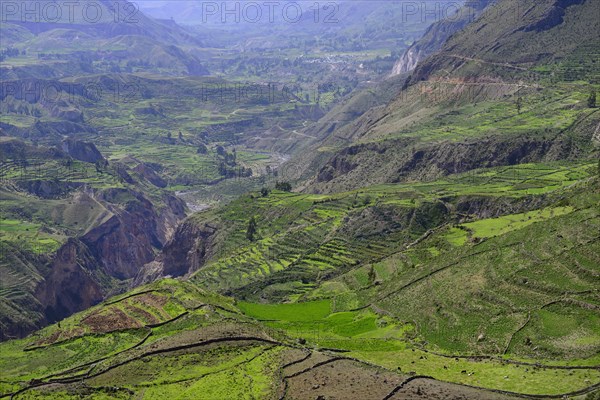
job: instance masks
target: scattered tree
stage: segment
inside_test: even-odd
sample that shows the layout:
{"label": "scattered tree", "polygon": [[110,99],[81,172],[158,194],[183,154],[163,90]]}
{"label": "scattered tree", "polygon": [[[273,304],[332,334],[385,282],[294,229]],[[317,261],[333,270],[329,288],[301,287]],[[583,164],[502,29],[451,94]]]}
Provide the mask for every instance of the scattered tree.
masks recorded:
{"label": "scattered tree", "polygon": [[372,265],[371,264],[368,274],[368,281],[370,285],[374,284],[376,278],[376,274],[374,269]]}
{"label": "scattered tree", "polygon": [[208,153],[208,149],[206,145],[201,143],[198,147],[197,150],[197,154],[206,154]]}
{"label": "scattered tree", "polygon": [[518,113],[519,115],[521,112],[523,104],[523,100],[521,96],[519,95],[516,101],[516,105]]}
{"label": "scattered tree", "polygon": [[253,216],[252,216],[249,221],[247,230],[246,235],[247,239],[251,241],[254,241],[257,230],[257,226],[255,217]]}
{"label": "scattered tree", "polygon": [[597,95],[595,90],[592,90],[588,98],[587,103],[589,108],[594,108],[596,107]]}
{"label": "scattered tree", "polygon": [[260,193],[261,191],[261,196],[263,197],[267,197],[269,193],[269,189],[266,187],[262,187]]}
{"label": "scattered tree", "polygon": [[224,162],[220,162],[218,166],[218,171],[221,176],[227,176],[228,172],[227,168]]}

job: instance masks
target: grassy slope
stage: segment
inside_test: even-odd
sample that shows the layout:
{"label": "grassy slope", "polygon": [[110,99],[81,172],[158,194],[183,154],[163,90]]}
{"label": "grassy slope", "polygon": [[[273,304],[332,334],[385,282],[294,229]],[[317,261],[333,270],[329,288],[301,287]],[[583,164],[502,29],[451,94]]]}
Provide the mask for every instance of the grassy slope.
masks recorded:
{"label": "grassy slope", "polygon": [[[445,381],[531,394],[556,394],[579,390],[600,379],[599,372],[592,369],[573,369],[568,366],[595,364],[598,359],[564,361],[520,358],[516,361],[535,363],[528,366],[494,359],[484,360],[447,358],[421,350],[415,326],[395,317],[368,310],[336,312],[331,299],[289,304],[269,305],[240,302],[204,291],[189,283],[166,279],[114,298],[44,329],[24,339],[7,342],[0,345],[0,365],[3,371],[1,390],[3,394],[28,389],[16,398],[68,398],[83,395],[110,398],[119,398],[135,394],[147,399],[162,398],[166,395],[184,398],[188,396],[215,399],[234,396],[238,398],[272,398],[282,383],[280,373],[283,363],[292,360],[286,355],[295,348],[303,348],[315,357],[328,357],[318,348],[334,348],[350,351],[341,355],[364,360],[400,374],[413,371]],[[566,365],[566,369],[555,369],[552,365]],[[83,379],[86,386],[75,385]],[[233,338],[245,339],[238,343]]]}
{"label": "grassy slope", "polygon": [[[155,290],[152,296],[141,295],[93,308],[22,340],[0,344],[0,362],[8,372],[2,382],[4,394],[26,386],[29,379],[49,380],[48,374],[60,373],[59,380],[86,372],[88,389],[60,386],[49,392],[47,385],[25,393],[37,396],[95,395],[99,397],[127,397],[133,391],[149,398],[204,393],[213,398],[251,394],[266,398],[275,372],[268,365],[284,346],[255,343],[241,350],[230,344],[198,355],[168,350],[168,358],[147,353],[214,337],[221,338],[241,333],[277,338],[288,344],[298,337],[309,345],[348,350],[352,356],[392,369],[430,375],[443,380],[526,393],[557,394],[580,389],[598,382],[599,347],[597,281],[600,249],[598,245],[598,182],[588,179],[596,165],[566,164],[534,164],[477,171],[440,180],[406,185],[382,185],[334,195],[310,195],[273,192],[264,198],[257,194],[246,196],[228,206],[192,217],[199,224],[218,222],[222,227],[214,257],[187,283],[166,280],[135,291]],[[461,138],[498,132],[525,134],[562,132],[592,112],[581,107],[586,86],[568,83],[546,92],[551,102],[530,94],[532,107],[519,115],[511,100],[461,108],[468,121],[449,112],[438,126],[429,119],[414,128],[428,140],[453,140],[453,130]],[[197,290],[199,285],[244,296],[251,300],[301,300],[294,304],[272,305],[244,302],[235,307],[232,300]],[[258,216],[258,237],[254,242],[247,241],[246,229],[250,215]],[[519,365],[494,359],[454,358],[481,354],[540,364]],[[431,218],[441,203],[452,209],[451,218]],[[556,365],[594,368],[557,369]],[[466,63],[465,71],[475,69],[474,61]],[[119,332],[102,332],[107,325]],[[383,132],[378,140],[394,132]],[[509,86],[503,93],[514,94]]]}
{"label": "grassy slope", "polygon": [[[117,398],[135,393],[147,398],[198,396],[217,399],[224,396],[273,397],[282,383],[279,372],[293,347],[306,348],[314,357],[327,355],[325,348],[342,350],[341,356],[356,358],[401,374],[412,372],[445,381],[521,393],[553,395],[580,390],[600,380],[597,368],[599,339],[594,281],[598,273],[598,180],[585,177],[595,172],[595,166],[553,164],[483,170],[475,174],[452,176],[445,181],[408,185],[385,185],[364,190],[359,198],[371,197],[371,202],[409,208],[437,197],[463,199],[454,203],[459,209],[475,199],[494,198],[503,201],[512,197],[531,205],[535,210],[500,216],[491,206],[478,217],[465,211],[462,219],[433,231],[420,241],[371,263],[365,261],[341,275],[281,292],[301,301],[284,304],[240,302],[199,289],[198,275],[188,282],[166,279],[141,287],[55,324],[21,340],[0,344],[0,365],[3,371],[2,392],[7,393],[30,387],[23,395],[48,398],[84,395]],[[235,214],[240,206],[259,214],[261,202],[269,202],[270,228],[259,223],[261,239],[277,243],[276,231],[307,214],[333,218],[311,202],[289,213],[291,198],[296,208],[307,195],[271,193],[269,197],[232,203],[219,212]],[[73,377],[87,376],[85,389],[72,385]],[[231,274],[244,270],[242,263],[228,267]],[[231,336],[255,338],[239,342],[231,341]],[[342,218],[337,233],[350,223]],[[362,203],[355,205],[363,211],[370,206]],[[203,343],[210,339],[219,339],[215,344]],[[206,212],[193,217],[205,220]],[[479,359],[475,355],[498,356]],[[329,248],[330,258],[338,252]],[[46,385],[54,380],[59,386]]]}
{"label": "grassy slope", "polygon": [[[519,211],[528,211],[546,200],[544,195],[575,182],[593,172],[593,164],[551,164],[547,165],[527,165],[476,171],[466,174],[452,176],[440,181],[399,185],[382,185],[334,195],[316,195],[274,192],[265,197],[256,194],[246,195],[224,208],[200,213],[191,218],[191,222],[200,226],[219,227],[212,241],[214,246],[207,262],[193,277],[192,281],[212,289],[229,291],[256,299],[259,288],[263,296],[270,299],[299,295],[312,288],[311,283],[339,274],[355,266],[376,260],[401,250],[430,230],[464,217],[451,211],[454,206],[464,207],[468,202],[482,203],[480,213],[488,212],[497,215],[511,213],[502,206]],[[515,217],[518,221],[497,222],[500,229],[544,219],[550,211]],[[256,216],[258,231],[254,241],[247,240],[246,231],[251,215]],[[477,226],[467,224],[462,232],[473,231]],[[571,210],[565,208],[553,210],[555,214]]]}
{"label": "grassy slope", "polygon": [[[379,205],[413,206],[427,196],[440,196],[446,201],[453,196],[462,200],[484,197],[502,198],[515,196],[523,205],[546,193],[545,206],[530,211],[474,220],[467,218],[444,227],[409,249],[398,248],[393,255],[371,264],[363,261],[360,267],[331,280],[324,278],[316,289],[299,281],[276,284],[261,292],[264,298],[277,299],[284,293],[291,299],[331,299],[333,309],[340,313],[333,323],[316,312],[313,320],[299,321],[295,317],[281,318],[287,323],[267,322],[270,326],[281,327],[327,347],[355,349],[355,345],[338,333],[346,329],[374,329],[377,318],[392,318],[388,331],[374,335],[391,339],[408,336],[416,346],[449,354],[489,354],[507,357],[550,361],[569,360],[573,363],[596,364],[600,343],[597,325],[597,296],[594,281],[598,275],[598,184],[592,181],[575,182],[585,176],[584,170],[595,173],[596,166],[568,168],[557,165],[533,164],[474,172],[453,177],[446,181],[408,185],[389,185],[363,189]],[[444,357],[431,356],[437,361],[433,364],[419,362],[419,371],[455,381],[499,385],[494,372],[483,372],[486,378],[468,378],[461,375],[463,364],[449,372],[438,368]],[[206,266],[193,279],[209,275],[215,266],[227,265],[226,288],[233,282],[230,274],[249,267],[244,258],[250,255],[259,261],[266,253],[240,246],[238,258],[231,258]],[[241,305],[249,315],[262,319],[280,319],[276,306]],[[392,365],[387,361],[398,342],[384,345],[381,352],[357,353],[366,359]],[[508,390],[519,387],[534,391],[544,387],[543,380],[507,381],[499,386]],[[352,310],[370,305],[380,316],[374,317],[372,311],[365,311],[363,315]],[[397,353],[400,368],[411,368],[402,354]],[[591,375],[581,374],[578,382],[593,380]],[[401,188],[409,188],[419,195],[407,196]],[[370,264],[375,272],[376,286],[369,276]],[[335,249],[328,249],[332,255],[338,254]]]}
{"label": "grassy slope", "polygon": [[[292,300],[292,304],[260,304],[242,301],[237,305],[246,315],[262,321],[264,325],[317,346],[347,350],[355,357],[387,367],[431,375],[439,379],[518,392],[556,394],[579,389],[599,380],[595,369],[564,369],[522,366],[493,359],[478,361],[467,357],[485,355],[545,365],[589,366],[598,365],[599,335],[596,322],[598,305],[595,284],[598,272],[598,188],[596,164],[553,163],[484,169],[434,182],[396,185],[383,185],[332,196],[272,192],[264,198],[257,193],[244,197],[223,208],[194,215],[192,222],[216,226],[227,220],[217,241],[221,244],[210,261],[191,278],[192,283],[256,300]],[[427,220],[412,226],[413,231],[401,226],[377,226],[374,210],[387,210],[387,221],[402,222],[400,210],[414,210],[441,200],[454,210],[452,219],[442,220],[425,235]],[[257,216],[259,237],[254,243],[245,238],[249,216]],[[334,244],[361,240],[374,245],[386,240],[386,246],[360,248],[353,244],[343,247]],[[354,237],[352,226],[358,222],[365,237]],[[551,386],[553,379],[558,379],[562,384]],[[367,248],[378,253],[359,253]],[[308,235],[297,238],[298,231]]]}

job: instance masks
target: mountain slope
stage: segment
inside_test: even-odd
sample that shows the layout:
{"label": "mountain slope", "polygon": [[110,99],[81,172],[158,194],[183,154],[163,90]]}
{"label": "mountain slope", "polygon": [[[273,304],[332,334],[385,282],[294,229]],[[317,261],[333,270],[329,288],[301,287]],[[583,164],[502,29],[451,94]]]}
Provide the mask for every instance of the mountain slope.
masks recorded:
{"label": "mountain slope", "polygon": [[[565,8],[556,8],[553,1],[520,3],[504,1],[488,7],[481,17],[450,39],[438,53],[421,62],[405,82],[402,90],[384,107],[373,108],[349,123],[336,127],[308,150],[290,161],[314,177],[301,187],[308,191],[332,192],[354,188],[367,184],[403,181],[410,178],[436,177],[486,164],[485,153],[500,154],[495,164],[509,165],[521,162],[579,157],[593,151],[592,135],[600,119],[598,110],[587,106],[588,95],[597,85],[598,65],[595,61],[599,51],[596,12],[594,1],[576,2]],[[564,18],[541,32],[527,28],[546,19],[548,13],[556,9],[564,10]],[[478,149],[481,143],[483,150],[474,163],[466,148]],[[556,50],[552,56],[546,50],[551,47]]]}
{"label": "mountain slope", "polygon": [[392,75],[397,75],[409,72],[414,70],[418,63],[439,50],[449,37],[462,29],[478,17],[488,5],[492,4],[496,0],[483,0],[474,2],[468,2],[456,12],[457,13],[431,25],[420,39],[415,42],[406,50],[395,64],[392,71]]}
{"label": "mountain slope", "polygon": [[594,0],[550,0],[539,2],[527,1],[523,2],[505,0],[496,3],[485,10],[482,16],[459,33],[450,38],[438,54],[433,56],[416,69],[411,79],[411,83],[428,78],[433,71],[453,74],[453,76],[465,76],[475,64],[480,73],[492,72],[501,77],[506,77],[509,72],[522,79],[535,79],[538,72],[542,77],[554,69],[558,79],[563,81],[586,80],[593,84],[598,82],[600,70],[596,62],[598,54],[599,25],[598,18],[600,12]]}
{"label": "mountain slope", "polygon": [[[1,132],[42,140],[42,146],[0,137],[3,208],[0,234],[0,304],[2,336],[22,335],[45,322],[57,322],[24,338],[0,343],[0,398],[138,398],[421,399],[596,398],[600,389],[600,303],[597,283],[600,272],[600,165],[597,160],[600,113],[588,96],[597,86],[595,0],[499,1],[474,22],[448,38],[440,51],[419,63],[410,76],[401,75],[373,86],[339,105],[315,125],[300,127],[294,116],[319,116],[285,100],[274,104],[257,101],[258,109],[210,103],[210,114],[196,109],[194,100],[207,83],[223,83],[218,79],[172,79],[124,74],[71,77],[62,84],[147,82],[134,105],[110,103],[110,111],[92,105],[92,94],[77,96],[73,103],[38,109],[19,97],[5,95],[10,124],[2,122]],[[203,179],[214,176],[196,168],[218,164],[218,175],[228,176],[228,167],[264,160],[225,143],[248,140],[261,147],[275,140],[279,131],[287,142],[278,148],[303,149],[289,164],[252,182],[235,181],[236,190],[255,189],[225,204],[194,213],[175,228],[185,211],[182,202],[169,195],[170,179]],[[115,43],[141,44],[136,52],[154,43],[119,34]],[[97,139],[99,148],[111,151],[108,163],[93,144],[76,140],[82,137]],[[69,38],[73,31],[49,32],[43,39]],[[255,115],[264,116],[271,124],[251,123]],[[163,93],[177,87],[176,102]],[[305,137],[306,144],[294,144],[292,136]],[[291,112],[282,127],[282,110]],[[255,133],[264,127],[272,138]],[[302,185],[295,193],[289,183]]]}
{"label": "mountain slope", "polygon": [[143,70],[157,72],[169,71],[173,74],[208,75],[200,59],[189,52],[190,48],[204,46],[198,33],[193,34],[173,22],[165,23],[149,18],[140,11],[136,4],[124,0],[112,1],[104,0],[92,3],[57,4],[51,1],[25,1],[6,7],[3,11],[2,44],[16,52],[0,64],[4,79],[37,78],[61,78],[66,76],[83,75],[95,72],[107,72],[132,71],[133,67]]}

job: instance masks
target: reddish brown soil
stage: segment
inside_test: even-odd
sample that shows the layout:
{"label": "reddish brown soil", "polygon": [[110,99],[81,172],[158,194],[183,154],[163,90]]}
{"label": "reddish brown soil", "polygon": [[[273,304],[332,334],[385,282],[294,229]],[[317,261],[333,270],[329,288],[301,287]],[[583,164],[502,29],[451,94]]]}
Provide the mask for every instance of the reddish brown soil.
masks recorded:
{"label": "reddish brown soil", "polygon": [[141,308],[131,304],[127,304],[125,307],[127,311],[127,313],[132,315],[141,320],[141,322],[147,325],[150,324],[155,324],[159,322],[162,322],[149,312]]}
{"label": "reddish brown soil", "polygon": [[406,378],[377,368],[365,366],[350,360],[339,360],[327,364],[315,367],[309,371],[288,379],[287,399],[299,399],[314,400],[318,398],[323,399],[358,399],[362,400],[373,399],[381,400]]}
{"label": "reddish brown soil", "polygon": [[[433,380],[424,378],[417,378],[412,381],[410,376],[402,375],[350,360],[338,360],[323,364],[311,362],[312,357],[302,363],[293,365],[295,372],[291,374],[287,373],[287,386],[285,399],[293,400],[381,400],[385,399],[396,400],[505,400],[514,398],[491,392]],[[297,368],[301,365],[306,368]],[[311,369],[309,364],[314,365]],[[399,390],[395,391],[400,386]]]}
{"label": "reddish brown soil", "polygon": [[103,312],[95,312],[86,317],[82,322],[85,326],[89,327],[90,332],[95,333],[105,333],[120,330],[143,327],[142,323],[131,317],[121,310],[115,307],[110,307],[109,309]]}
{"label": "reddish brown soil", "polygon": [[514,399],[514,397],[510,397],[492,392],[441,382],[429,379],[417,379],[408,383],[389,400],[419,400],[423,399],[440,400],[499,400]]}

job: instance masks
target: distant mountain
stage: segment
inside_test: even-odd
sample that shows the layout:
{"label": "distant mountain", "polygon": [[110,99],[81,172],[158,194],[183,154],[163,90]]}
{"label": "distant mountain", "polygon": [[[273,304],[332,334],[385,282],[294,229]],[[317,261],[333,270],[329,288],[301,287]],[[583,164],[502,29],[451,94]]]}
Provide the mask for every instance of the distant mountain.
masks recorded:
{"label": "distant mountain", "polygon": [[[420,36],[423,29],[439,17],[442,11],[458,3],[445,0],[436,3],[436,15],[426,17],[420,7],[415,7],[404,2],[342,0],[334,2],[325,2],[293,1],[266,3],[227,1],[213,3],[182,0],[178,1],[144,1],[137,3],[146,14],[160,20],[171,20],[181,24],[189,25],[206,35],[221,31],[229,34],[241,34],[233,37],[218,35],[217,41],[236,39],[243,43],[246,39],[259,38],[267,43],[265,47],[274,47],[286,44],[291,38],[295,38],[326,43],[335,38],[347,45],[371,47],[385,40],[397,42],[402,45],[410,43]],[[280,34],[277,38],[269,35]]]}
{"label": "distant mountain", "polygon": [[16,49],[22,61],[12,64],[10,55],[3,66],[3,79],[38,78],[54,78],[96,72],[133,72],[141,69],[150,72],[161,71],[165,73],[191,75],[207,75],[208,71],[197,56],[190,54],[189,49],[204,45],[198,33],[192,33],[171,21],[158,21],[148,17],[138,9],[137,5],[124,0],[114,1],[102,0],[86,6],[68,3],[62,4],[44,0],[19,2],[14,8],[6,7],[3,14],[2,35],[2,45]]}
{"label": "distant mountain", "polygon": [[[123,0],[101,0],[87,5],[76,3],[70,5],[47,0],[36,1],[29,0],[18,3],[16,9],[5,7],[3,15],[3,23],[9,23],[21,26],[35,34],[59,28],[79,30],[96,37],[112,37],[122,35],[141,35],[157,40],[173,44],[192,43],[199,43],[198,40],[178,25],[170,23],[163,23],[148,17],[140,10],[136,3]],[[26,10],[34,10],[30,12]]]}

